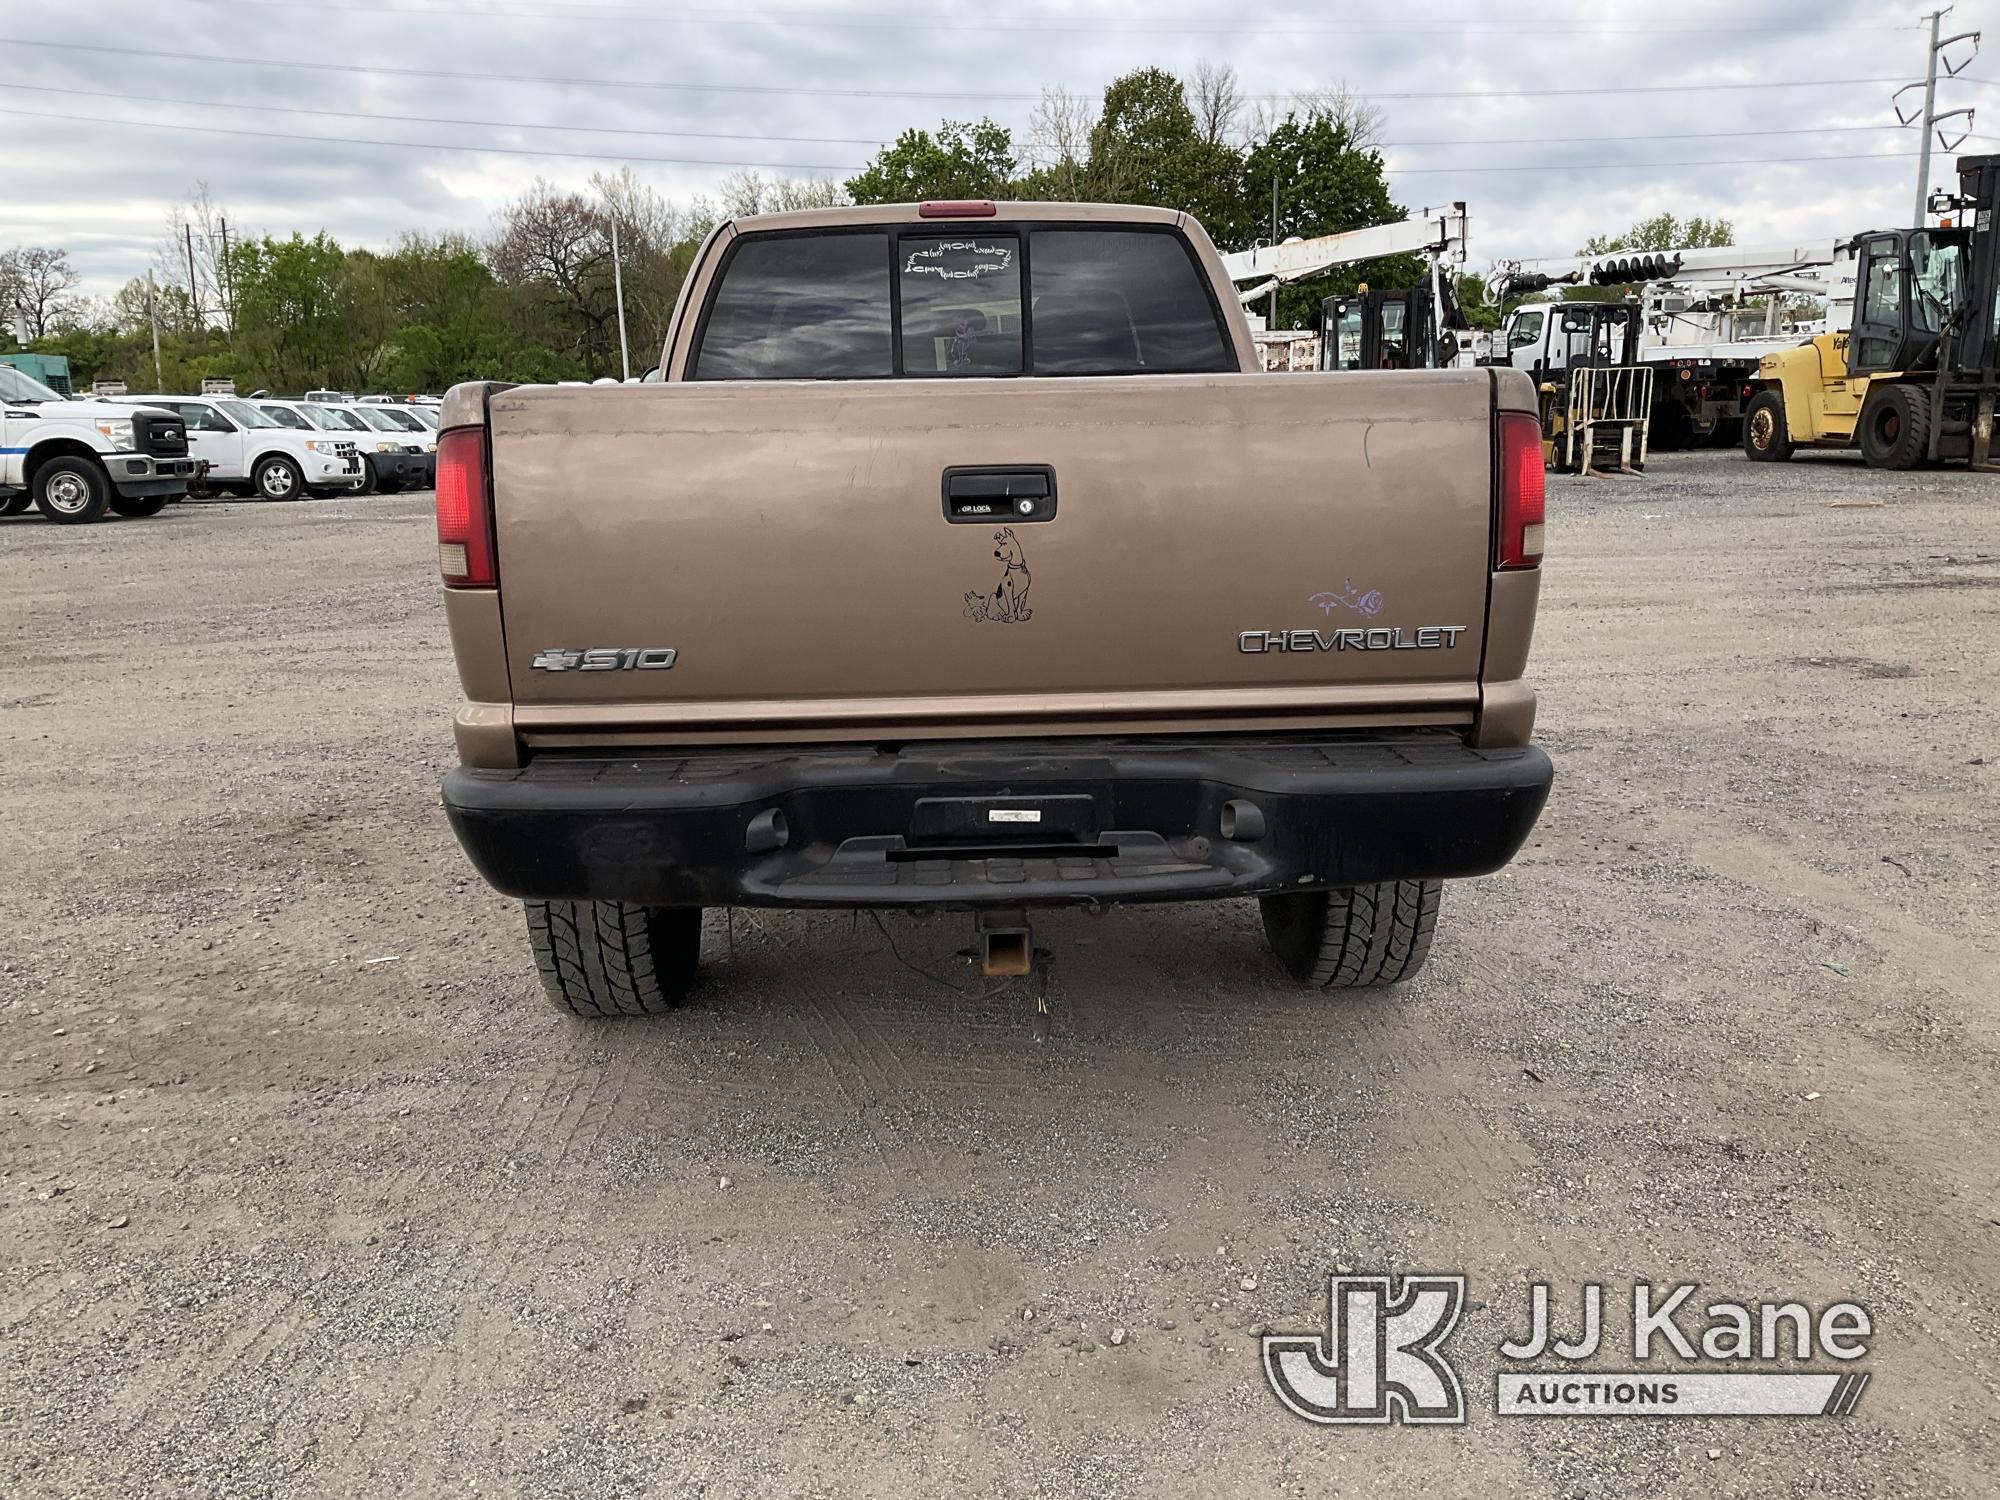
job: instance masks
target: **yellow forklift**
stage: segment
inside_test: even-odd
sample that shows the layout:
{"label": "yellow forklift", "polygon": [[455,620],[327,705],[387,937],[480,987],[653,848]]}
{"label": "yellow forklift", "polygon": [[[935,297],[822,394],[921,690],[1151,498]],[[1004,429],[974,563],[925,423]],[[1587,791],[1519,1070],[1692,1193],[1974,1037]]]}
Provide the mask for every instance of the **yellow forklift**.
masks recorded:
{"label": "yellow forklift", "polygon": [[[1752,461],[1785,461],[1799,448],[1859,449],[1870,466],[1901,470],[1950,459],[1991,471],[1996,395],[2000,395],[2000,236],[1995,230],[1996,200],[2000,200],[2000,154],[1959,158],[1959,192],[1934,194],[1930,208],[1942,218],[1937,227],[1863,232],[1842,248],[1852,256],[1853,298],[1849,327],[1762,357],[1744,421],[1744,451]],[[1829,303],[1829,324],[1844,305]]]}

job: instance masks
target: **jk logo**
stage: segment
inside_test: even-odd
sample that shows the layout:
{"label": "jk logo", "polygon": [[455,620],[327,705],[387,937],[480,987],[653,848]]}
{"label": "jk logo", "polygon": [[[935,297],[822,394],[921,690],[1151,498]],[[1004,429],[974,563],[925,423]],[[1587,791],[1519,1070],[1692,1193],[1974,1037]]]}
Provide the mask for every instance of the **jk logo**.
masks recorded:
{"label": "jk logo", "polygon": [[1265,1374],[1278,1397],[1293,1413],[1318,1424],[1391,1423],[1464,1424],[1466,1406],[1457,1374],[1439,1349],[1452,1332],[1464,1307],[1466,1280],[1462,1275],[1405,1275],[1396,1295],[1388,1275],[1330,1276],[1326,1334],[1270,1334],[1262,1342]]}

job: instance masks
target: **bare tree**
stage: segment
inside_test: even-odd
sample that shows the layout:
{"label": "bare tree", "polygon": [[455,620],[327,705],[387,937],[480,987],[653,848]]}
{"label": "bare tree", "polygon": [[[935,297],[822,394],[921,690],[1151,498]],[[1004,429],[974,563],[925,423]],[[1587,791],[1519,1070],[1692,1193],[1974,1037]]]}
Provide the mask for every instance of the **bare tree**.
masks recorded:
{"label": "bare tree", "polygon": [[1053,200],[1078,200],[1086,196],[1086,178],[1090,136],[1098,114],[1093,100],[1059,87],[1042,86],[1040,99],[1030,116],[1030,150],[1039,161],[1044,189]]}
{"label": "bare tree", "polygon": [[[207,326],[211,313],[220,312],[233,323],[231,286],[227,264],[227,209],[216,203],[206,181],[196,181],[185,198],[170,209],[154,255],[155,277],[162,289],[181,293],[170,302],[176,313],[176,326],[185,323],[193,331]],[[162,298],[163,318],[170,303]]]}
{"label": "bare tree", "polygon": [[609,224],[604,208],[581,194],[563,191],[539,178],[522,196],[501,210],[486,258],[501,283],[533,293],[552,315],[545,335],[562,338],[589,370],[607,369],[615,343]]}
{"label": "bare tree", "polygon": [[23,247],[0,254],[0,297],[4,297],[9,319],[17,316],[30,342],[41,339],[70,320],[79,303],[72,293],[82,278],[68,263],[66,250],[46,247]]}
{"label": "bare tree", "polygon": [[1295,92],[1281,109],[1269,103],[1260,103],[1253,109],[1248,135],[1252,143],[1262,142],[1287,114],[1326,118],[1345,129],[1353,149],[1366,150],[1379,145],[1386,119],[1382,108],[1357,93],[1344,80],[1323,87]]}
{"label": "bare tree", "polygon": [[788,212],[802,209],[837,206],[848,200],[840,183],[831,180],[782,178],[766,179],[753,170],[740,170],[724,180],[721,189],[722,209],[726,217],[738,217],[761,213]]}
{"label": "bare tree", "polygon": [[1239,78],[1233,66],[1203,60],[1197,64],[1193,77],[1186,85],[1200,137],[1211,144],[1220,144],[1235,137],[1244,106]]}
{"label": "bare tree", "polygon": [[12,335],[15,331],[20,297],[20,277],[17,259],[19,251],[0,252],[0,330]]}

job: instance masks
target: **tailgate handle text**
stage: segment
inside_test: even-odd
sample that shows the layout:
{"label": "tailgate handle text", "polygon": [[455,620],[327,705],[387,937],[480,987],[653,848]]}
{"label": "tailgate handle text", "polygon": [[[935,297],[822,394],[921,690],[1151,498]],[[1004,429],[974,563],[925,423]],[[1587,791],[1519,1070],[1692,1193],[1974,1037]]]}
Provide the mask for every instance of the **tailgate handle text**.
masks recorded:
{"label": "tailgate handle text", "polygon": [[1045,521],[1055,517],[1057,502],[1055,472],[1050,466],[1023,466],[1015,467],[954,467],[944,470],[942,482],[944,518],[954,524],[989,523],[1004,519],[1018,524]]}

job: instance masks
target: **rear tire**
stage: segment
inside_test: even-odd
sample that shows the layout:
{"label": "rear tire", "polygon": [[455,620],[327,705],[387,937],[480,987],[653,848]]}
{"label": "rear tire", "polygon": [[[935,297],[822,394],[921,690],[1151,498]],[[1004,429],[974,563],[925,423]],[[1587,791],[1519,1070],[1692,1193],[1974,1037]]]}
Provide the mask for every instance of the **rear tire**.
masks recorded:
{"label": "rear tire", "polygon": [[1438,880],[1405,880],[1338,890],[1277,894],[1258,898],[1268,942],[1288,973],[1299,982],[1318,988],[1358,988],[1393,984],[1414,976],[1426,962],[1440,907],[1442,882]]}
{"label": "rear tire", "polygon": [[1756,394],[1746,411],[1743,428],[1743,448],[1748,460],[1763,462],[1785,462],[1793,456],[1795,448],[1790,438],[1783,399],[1779,391],[1765,390]]}
{"label": "rear tire", "polygon": [[663,1014],[679,1006],[697,976],[703,910],[699,907],[663,908],[613,902],[527,902],[523,904],[535,961],[545,990],[559,1009],[589,1019]]}
{"label": "rear tire", "polygon": [[164,495],[138,496],[126,496],[114,495],[109,502],[110,509],[121,516],[131,518],[144,518],[156,515],[165,507],[168,497]]}
{"label": "rear tire", "polygon": [[1928,459],[1931,418],[1930,406],[1921,393],[1906,385],[1891,385],[1868,401],[1861,420],[1860,446],[1865,460],[1872,467],[1894,470],[1907,470],[1919,467]]}
{"label": "rear tire", "polygon": [[96,462],[77,456],[65,455],[50,459],[36,470],[31,484],[36,505],[46,519],[59,524],[87,524],[101,519],[111,495],[110,481]]}
{"label": "rear tire", "polygon": [[34,504],[33,495],[24,492],[0,498],[0,517],[17,515],[25,512]]}

